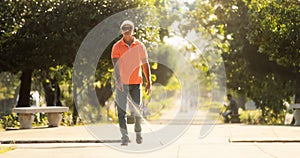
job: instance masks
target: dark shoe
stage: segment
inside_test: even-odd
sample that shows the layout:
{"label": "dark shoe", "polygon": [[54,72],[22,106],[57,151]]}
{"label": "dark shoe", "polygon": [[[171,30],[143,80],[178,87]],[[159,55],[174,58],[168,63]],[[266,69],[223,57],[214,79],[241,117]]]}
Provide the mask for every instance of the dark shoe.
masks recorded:
{"label": "dark shoe", "polygon": [[229,123],[230,122],[229,119],[225,119],[224,122],[225,123]]}
{"label": "dark shoe", "polygon": [[138,144],[142,144],[143,140],[142,136],[140,135],[142,134],[136,134],[136,143]]}
{"label": "dark shoe", "polygon": [[121,142],[121,146],[128,146],[128,142],[130,141],[127,140],[122,140]]}
{"label": "dark shoe", "polygon": [[129,140],[128,138],[126,139],[127,138],[121,140],[121,146],[128,146]]}

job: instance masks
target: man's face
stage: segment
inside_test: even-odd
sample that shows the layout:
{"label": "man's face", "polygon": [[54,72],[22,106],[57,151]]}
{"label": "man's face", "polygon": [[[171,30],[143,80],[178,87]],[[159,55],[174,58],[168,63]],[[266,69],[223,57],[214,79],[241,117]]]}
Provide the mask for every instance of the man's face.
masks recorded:
{"label": "man's face", "polygon": [[124,25],[121,29],[123,35],[126,36],[131,36],[133,33],[133,27],[131,25],[125,24],[127,25]]}
{"label": "man's face", "polygon": [[232,97],[231,96],[227,96],[227,99],[230,100],[231,100]]}

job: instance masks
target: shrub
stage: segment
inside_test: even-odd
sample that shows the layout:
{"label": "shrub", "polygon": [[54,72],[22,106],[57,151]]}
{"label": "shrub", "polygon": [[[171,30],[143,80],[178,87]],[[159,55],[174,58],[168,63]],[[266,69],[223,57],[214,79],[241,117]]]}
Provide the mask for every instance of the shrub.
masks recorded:
{"label": "shrub", "polygon": [[19,126],[18,118],[17,114],[13,113],[8,115],[3,115],[0,120],[0,121],[2,128],[7,129],[5,128],[11,127],[15,127]]}
{"label": "shrub", "polygon": [[284,110],[279,113],[274,113],[272,110],[268,111],[268,115],[263,116],[262,114],[262,110],[258,109],[256,110],[247,110],[245,111],[241,110],[239,111],[240,117],[241,122],[247,124],[262,124],[262,125],[266,124],[271,125],[278,124],[282,124],[284,123],[285,115],[285,110]]}
{"label": "shrub", "polygon": [[253,125],[260,124],[260,119],[262,114],[261,110],[239,110],[240,118],[241,123],[249,124]]}

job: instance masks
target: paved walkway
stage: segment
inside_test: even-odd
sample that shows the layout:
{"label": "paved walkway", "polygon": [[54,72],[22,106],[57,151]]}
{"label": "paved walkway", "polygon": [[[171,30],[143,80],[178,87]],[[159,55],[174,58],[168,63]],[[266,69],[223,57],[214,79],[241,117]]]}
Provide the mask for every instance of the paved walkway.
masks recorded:
{"label": "paved walkway", "polygon": [[[22,156],[24,158],[38,157],[49,158],[60,158],[105,157],[141,157],[145,158],[150,157],[168,157],[172,158],[195,157],[250,157],[262,157],[266,158],[271,157],[300,157],[298,152],[300,145],[300,127],[278,126],[252,126],[236,124],[230,124],[226,125],[216,125],[207,136],[203,138],[199,138],[201,128],[205,128],[210,125],[193,125],[187,130],[185,134],[180,137],[173,143],[169,145],[164,144],[160,146],[155,139],[145,141],[143,145],[138,145],[134,142],[130,143],[128,147],[121,147],[118,142],[94,143],[89,143],[88,141],[97,140],[89,131],[89,128],[84,126],[72,127],[47,128],[43,129],[17,130],[1,132],[0,137],[1,141],[13,140],[40,141],[40,143],[29,144],[12,144],[9,146],[16,146],[16,150],[10,151],[0,155],[1,158],[14,158]],[[149,152],[144,152],[138,153],[139,149],[143,149],[142,147],[150,144],[155,144],[160,149]],[[108,128],[104,126],[102,133],[108,133],[115,133]],[[119,140],[119,134],[112,134],[110,140]],[[86,143],[70,143],[72,141],[78,141],[80,140],[87,140]],[[52,141],[57,143],[41,143],[43,140]],[[155,128],[160,128],[164,125],[154,125]],[[70,142],[68,143],[59,143],[63,141]],[[133,135],[130,140],[134,140]],[[132,149],[138,149],[133,152]]]}
{"label": "paved walkway", "polygon": [[[254,126],[239,124],[217,124],[217,125],[206,123],[202,124],[194,124],[190,126],[186,126],[182,123],[169,125],[156,122],[152,122],[148,125],[143,123],[144,134],[144,143],[141,145],[136,144],[134,134],[130,133],[131,144],[125,147],[120,146],[120,136],[117,125],[111,124],[102,124],[90,126],[61,127],[55,128],[38,128],[26,130],[13,130],[0,132],[1,146],[15,146],[16,149],[0,155],[1,158],[14,158],[18,157],[27,158],[37,157],[50,158],[87,158],[106,157],[119,158],[117,157],[128,158],[141,157],[145,158],[166,157],[170,158],[213,157],[259,158],[286,157],[299,157],[298,151],[300,147],[300,127],[286,126]],[[188,127],[184,133],[176,138],[174,136],[171,141],[167,138],[173,134],[175,130]],[[204,120],[203,113],[195,117]],[[187,114],[182,114],[181,118],[189,118]],[[133,125],[129,125],[130,132],[133,132]],[[206,135],[201,131],[207,131]]]}

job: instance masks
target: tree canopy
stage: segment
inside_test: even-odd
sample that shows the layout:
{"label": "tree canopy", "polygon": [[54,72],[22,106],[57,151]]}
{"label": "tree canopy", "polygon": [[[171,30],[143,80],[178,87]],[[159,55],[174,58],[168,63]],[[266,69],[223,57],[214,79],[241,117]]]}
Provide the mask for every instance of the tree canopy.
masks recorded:
{"label": "tree canopy", "polygon": [[[192,31],[200,32],[212,45],[213,49],[202,51],[208,58],[204,60],[194,47],[185,49],[187,53],[196,53],[191,61],[198,71],[204,72],[207,76],[199,76],[199,80],[206,85],[205,89],[210,90],[214,87],[208,82],[213,78],[219,78],[218,74],[209,73],[211,68],[204,63],[213,53],[221,55],[225,65],[227,86],[229,91],[254,100],[257,106],[262,109],[264,116],[271,115],[276,118],[283,110],[283,101],[293,102],[292,95],[296,96],[295,102],[300,103],[300,8],[299,1],[291,0],[196,0],[192,3],[185,3],[185,7],[176,0],[169,1],[161,0],[109,0],[105,1],[93,0],[34,0],[30,1],[22,0],[4,0],[0,6],[1,23],[0,34],[0,72],[21,73],[20,99],[18,105],[23,106],[29,106],[29,95],[32,78],[42,81],[45,86],[66,83],[72,86],[71,79],[72,69],[75,57],[82,41],[92,28],[107,18],[122,11],[133,8],[140,8],[144,6],[157,8],[152,10],[153,15],[146,11],[131,18],[138,19],[143,16],[144,20],[138,26],[136,36],[146,44],[149,52],[153,52],[153,58],[169,58],[167,62],[173,62],[173,58],[168,56],[168,52],[175,50],[163,44],[165,36],[170,36],[170,26],[184,17],[186,21],[180,23],[180,30],[183,36]],[[110,51],[113,43],[121,37],[117,37],[105,49],[97,65],[96,80],[100,89],[106,86],[111,75],[112,67],[110,60]],[[156,81],[165,85],[172,75],[172,71],[162,65],[153,62],[153,71],[157,76]],[[161,46],[159,51],[153,44]],[[105,92],[103,88],[97,92]],[[184,9],[184,15],[179,15]],[[219,60],[211,62],[218,64]],[[177,10],[178,14],[172,14]]]}
{"label": "tree canopy", "polygon": [[214,39],[215,45],[222,53],[226,69],[227,79],[227,86],[231,91],[250,98],[254,100],[257,106],[263,110],[263,116],[272,115],[272,117],[277,117],[284,107],[282,106],[283,101],[291,101],[293,94],[299,95],[298,91],[299,87],[297,76],[299,76],[299,31],[299,17],[300,15],[299,2],[293,1],[274,1],[276,0],[268,1],[264,0],[260,1],[230,0],[225,0],[221,1],[217,0],[205,1],[197,0],[194,7],[190,7],[191,11],[189,15],[191,20],[191,25],[196,25],[200,31],[207,33]]}

